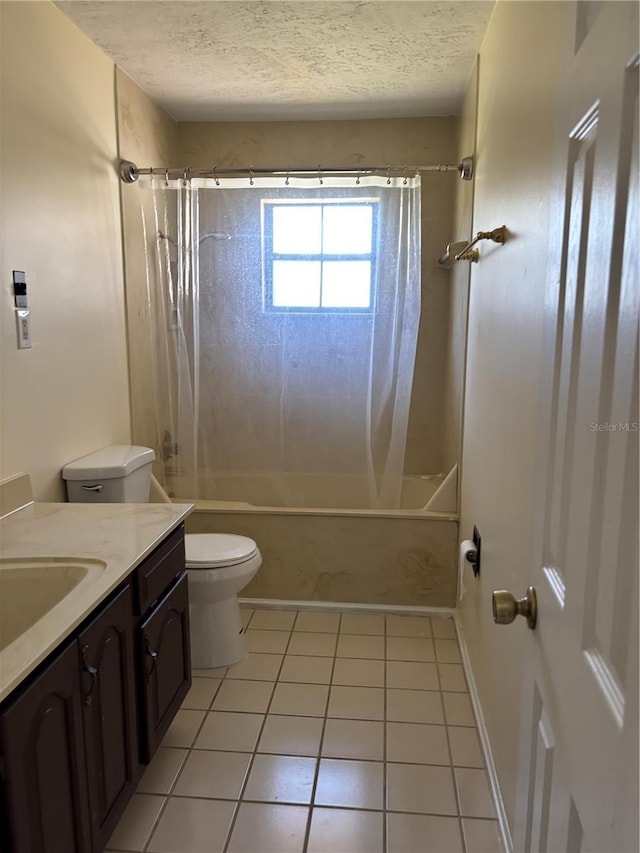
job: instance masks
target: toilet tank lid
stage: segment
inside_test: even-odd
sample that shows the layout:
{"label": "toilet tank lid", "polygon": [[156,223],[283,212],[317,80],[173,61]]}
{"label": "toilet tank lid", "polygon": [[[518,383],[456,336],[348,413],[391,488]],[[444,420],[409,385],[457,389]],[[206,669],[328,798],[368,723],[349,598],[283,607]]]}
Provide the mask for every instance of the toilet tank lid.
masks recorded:
{"label": "toilet tank lid", "polygon": [[109,479],[126,476],[146,464],[151,463],[155,460],[155,453],[151,448],[139,446],[123,445],[117,445],[104,448],[67,464],[62,468],[62,477],[66,480]]}
{"label": "toilet tank lid", "polygon": [[187,534],[185,538],[186,568],[193,568],[207,566],[227,566],[245,562],[256,554],[258,549],[255,541],[248,537],[231,534],[206,534]]}

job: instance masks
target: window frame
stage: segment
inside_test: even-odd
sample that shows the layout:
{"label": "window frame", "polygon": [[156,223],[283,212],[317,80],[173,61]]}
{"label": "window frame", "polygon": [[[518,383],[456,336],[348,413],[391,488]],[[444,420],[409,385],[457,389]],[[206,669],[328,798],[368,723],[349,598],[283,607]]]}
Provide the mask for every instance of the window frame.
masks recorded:
{"label": "window frame", "polygon": [[[373,315],[377,309],[378,224],[380,209],[380,199],[376,197],[356,197],[351,198],[311,197],[289,199],[265,198],[261,199],[262,213],[262,251],[263,305],[265,312],[276,314],[301,314],[316,315],[320,314]],[[331,206],[352,207],[366,207],[371,209],[372,219],[371,249],[366,253],[288,253],[274,252],[273,212],[276,207],[307,206],[323,208]],[[365,261],[370,263],[370,281],[369,292],[370,298],[368,306],[341,306],[331,307],[322,305],[322,286],[323,264],[328,261],[348,262],[353,261]],[[320,262],[320,304],[316,306],[282,306],[273,304],[273,267],[274,261],[298,261],[307,260]],[[321,229],[325,218],[321,214]]]}

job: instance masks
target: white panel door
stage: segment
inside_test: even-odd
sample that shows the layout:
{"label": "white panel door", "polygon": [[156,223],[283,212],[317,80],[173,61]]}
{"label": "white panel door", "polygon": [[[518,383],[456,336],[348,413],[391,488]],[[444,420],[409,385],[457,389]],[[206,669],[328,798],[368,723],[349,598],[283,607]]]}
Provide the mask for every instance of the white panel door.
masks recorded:
{"label": "white panel door", "polygon": [[538,593],[538,627],[530,634],[530,667],[525,679],[515,848],[519,851],[592,851],[596,853],[638,853],[638,329],[639,295],[638,237],[638,5],[634,2],[582,2],[575,3],[575,22],[567,48],[556,137],[549,286],[546,304],[545,400],[540,431],[537,545],[531,581]]}

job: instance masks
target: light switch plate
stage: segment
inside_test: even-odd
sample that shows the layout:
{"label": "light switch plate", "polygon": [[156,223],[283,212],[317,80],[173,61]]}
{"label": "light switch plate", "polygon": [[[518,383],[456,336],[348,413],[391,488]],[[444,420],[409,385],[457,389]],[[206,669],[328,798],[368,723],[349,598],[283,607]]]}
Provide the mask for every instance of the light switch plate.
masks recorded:
{"label": "light switch plate", "polygon": [[32,348],[32,344],[30,334],[29,310],[25,309],[16,309],[17,337],[18,349],[23,349]]}

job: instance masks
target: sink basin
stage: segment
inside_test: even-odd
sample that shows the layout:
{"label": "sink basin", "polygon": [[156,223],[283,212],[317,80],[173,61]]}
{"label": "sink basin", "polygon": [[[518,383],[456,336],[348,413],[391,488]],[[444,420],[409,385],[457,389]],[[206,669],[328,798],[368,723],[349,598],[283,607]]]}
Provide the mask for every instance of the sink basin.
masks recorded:
{"label": "sink basin", "polygon": [[5,648],[34,625],[80,584],[97,576],[107,567],[102,560],[57,557],[53,558],[0,558],[0,650]]}

